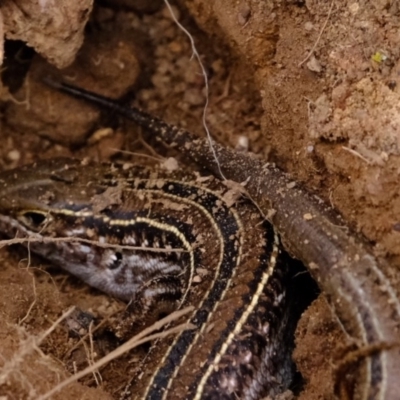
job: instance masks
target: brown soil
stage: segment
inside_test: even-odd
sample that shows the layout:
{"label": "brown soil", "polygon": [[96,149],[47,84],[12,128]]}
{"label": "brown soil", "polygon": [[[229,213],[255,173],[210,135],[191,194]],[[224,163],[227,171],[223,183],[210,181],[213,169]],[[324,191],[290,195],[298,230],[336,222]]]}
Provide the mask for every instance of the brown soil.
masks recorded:
{"label": "brown soil", "polygon": [[[210,78],[210,100],[207,121],[214,138],[225,145],[239,148],[245,137],[249,141],[248,151],[275,162],[336,208],[352,226],[374,244],[378,255],[400,266],[400,200],[398,188],[400,165],[399,48],[397,3],[384,0],[363,2],[338,0],[334,2],[242,0],[237,2],[228,1],[180,0],[178,8],[174,8],[181,22],[192,34]],[[15,34],[16,27],[4,25],[6,37],[26,41],[38,51],[44,58],[23,47],[19,42],[7,42],[0,99],[2,115],[0,161],[3,170],[41,158],[59,156],[88,157],[99,160],[125,159],[148,163],[148,155],[158,158],[176,155],[135,126],[51,90],[40,81],[47,76],[59,77],[107,96],[134,98],[136,104],[174,124],[178,124],[199,135],[204,134],[201,123],[204,101],[204,83],[186,36],[179,30],[161,1],[148,6],[143,1],[119,0],[119,8],[108,6],[106,0],[95,6],[86,29],[84,43],[73,64],[61,71],[49,64],[66,65],[62,50],[63,40],[45,47],[51,32],[35,36],[35,41]],[[0,278],[1,352],[0,395],[13,399],[36,399],[76,369],[107,352],[104,348],[81,348],[69,353],[78,340],[69,337],[63,323],[38,346],[35,341],[71,304],[92,312],[99,317],[106,317],[122,306],[118,302],[88,288],[60,271],[43,268],[44,261],[27,255],[26,249],[2,248]],[[347,342],[321,297],[304,315],[297,330],[297,347],[294,357],[305,380],[305,386],[298,399],[333,399],[334,367]],[[132,366],[127,358],[70,387],[53,398],[72,399],[109,399],[120,391]],[[55,26],[56,30],[65,29],[64,41],[86,21],[81,13],[78,26]],[[40,5],[51,13],[52,1],[40,1]],[[128,155],[118,150],[128,150],[136,154]],[[2,4],[0,11],[10,19]]]}

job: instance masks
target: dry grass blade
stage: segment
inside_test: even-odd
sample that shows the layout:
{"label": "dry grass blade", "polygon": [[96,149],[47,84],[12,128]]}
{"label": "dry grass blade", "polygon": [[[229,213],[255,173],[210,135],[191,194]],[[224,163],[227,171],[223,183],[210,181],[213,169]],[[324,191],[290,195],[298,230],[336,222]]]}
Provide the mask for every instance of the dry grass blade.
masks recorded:
{"label": "dry grass blade", "polygon": [[78,242],[104,248],[112,248],[120,250],[130,250],[152,252],[160,253],[183,252],[187,252],[187,250],[180,248],[168,249],[149,247],[145,247],[104,243],[95,240],[91,240],[77,237],[43,237],[39,235],[34,237],[33,235],[25,238],[16,238],[4,240],[0,240],[0,249],[5,246],[8,246],[16,244],[21,244],[37,242],[42,243],[48,243],[71,242]]}
{"label": "dry grass blade", "polygon": [[177,311],[158,321],[138,334],[122,345],[95,363],[78,373],[65,380],[43,395],[37,398],[40,400],[44,400],[49,398],[54,394],[63,388],[89,374],[111,361],[126,353],[132,349],[146,342],[156,339],[162,338],[172,334],[180,332],[187,329],[194,329],[194,326],[188,322],[177,325],[177,326],[158,333],[153,334],[153,332],[158,330],[172,322],[189,313],[195,308],[192,305],[181,310]]}
{"label": "dry grass blade", "polygon": [[11,360],[5,363],[1,369],[0,378],[0,385],[4,385],[11,373],[21,370],[19,366],[23,363],[25,358],[30,354],[36,350],[38,350],[38,347],[43,340],[54,331],[55,328],[66,318],[71,314],[74,309],[74,306],[68,310],[59,318],[44,332],[39,336],[29,336],[28,339],[21,343],[19,351],[15,353]]}
{"label": "dry grass blade", "polygon": [[190,33],[178,20],[168,0],[164,0],[165,3],[170,13],[171,17],[180,30],[188,37],[191,45],[193,55],[197,61],[201,70],[204,79],[205,89],[205,102],[203,110],[202,118],[202,122],[209,144],[212,153],[219,170],[220,175],[225,181],[225,177],[221,169],[220,162],[215,151],[210,131],[207,124],[207,112],[209,104],[209,84],[206,69],[201,59],[201,57],[196,47],[193,36]]}

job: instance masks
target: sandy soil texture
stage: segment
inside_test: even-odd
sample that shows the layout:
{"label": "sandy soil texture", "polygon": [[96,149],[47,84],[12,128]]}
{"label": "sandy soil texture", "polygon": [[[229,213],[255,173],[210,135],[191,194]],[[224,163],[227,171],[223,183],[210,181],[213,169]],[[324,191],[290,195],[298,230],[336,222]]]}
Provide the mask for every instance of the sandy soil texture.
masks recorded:
{"label": "sandy soil texture", "polygon": [[[207,121],[214,138],[227,146],[255,153],[259,157],[274,162],[339,211],[350,225],[375,245],[376,254],[400,266],[400,201],[398,185],[400,168],[399,14],[398,3],[389,1],[243,0],[236,1],[179,0],[172,5],[181,23],[191,32],[209,77],[210,97]],[[43,77],[59,78],[107,96],[126,99],[173,124],[178,124],[199,135],[204,135],[201,120],[205,98],[203,78],[187,38],[174,22],[162,1],[124,0],[64,2],[63,6],[52,0],[5,0],[0,6],[0,43],[4,44],[0,100],[1,124],[0,169],[9,169],[44,157],[63,156],[101,160],[127,160],[148,164],[152,158],[180,157],[134,125],[54,91],[41,82]],[[108,352],[108,343],[77,345],[78,339],[70,336],[63,322],[39,344],[38,339],[72,304],[103,318],[121,308],[122,304],[91,289],[19,247],[3,247],[0,252],[0,315],[2,320],[0,338],[0,395],[13,399],[35,399],[72,373]],[[304,314],[298,326],[294,358],[304,379],[304,386],[297,389],[299,399],[333,399],[334,370],[348,344],[321,296]],[[112,399],[119,394],[127,382],[122,378],[135,368],[132,354],[75,384],[53,398],[66,399]]]}

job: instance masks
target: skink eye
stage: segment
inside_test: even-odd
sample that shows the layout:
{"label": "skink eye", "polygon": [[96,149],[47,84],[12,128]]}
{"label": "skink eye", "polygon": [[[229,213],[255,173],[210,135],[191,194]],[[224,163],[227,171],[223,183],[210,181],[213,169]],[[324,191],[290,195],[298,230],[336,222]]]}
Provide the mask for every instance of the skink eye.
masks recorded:
{"label": "skink eye", "polygon": [[120,267],[122,262],[123,256],[121,252],[115,252],[112,257],[109,258],[113,261],[108,265],[108,267],[110,270],[114,270]]}
{"label": "skink eye", "polygon": [[20,222],[24,225],[29,229],[37,231],[43,228],[48,216],[48,214],[37,211],[27,211],[22,213],[21,213],[18,218]]}

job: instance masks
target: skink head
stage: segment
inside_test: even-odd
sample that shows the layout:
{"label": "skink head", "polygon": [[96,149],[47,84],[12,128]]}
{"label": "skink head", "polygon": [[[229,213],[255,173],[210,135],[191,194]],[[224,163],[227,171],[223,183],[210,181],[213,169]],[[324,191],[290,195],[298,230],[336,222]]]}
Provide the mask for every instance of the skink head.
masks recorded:
{"label": "skink head", "polygon": [[[126,208],[122,199],[115,196],[115,192],[131,196],[131,191],[123,191],[129,175],[121,168],[116,168],[111,165],[93,164],[83,164],[76,160],[56,159],[40,162],[10,171],[0,172],[0,231],[12,238],[29,238],[29,248],[35,252],[65,269],[95,287],[124,300],[130,300],[133,294],[142,283],[143,276],[134,273],[144,263],[149,262],[150,256],[141,252],[126,250],[128,246],[141,246],[141,228],[132,228],[127,236],[120,225],[109,223],[114,220],[123,221],[127,218],[135,218],[136,212],[134,206]],[[157,264],[157,257],[151,257],[152,263]]]}

